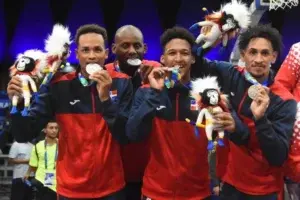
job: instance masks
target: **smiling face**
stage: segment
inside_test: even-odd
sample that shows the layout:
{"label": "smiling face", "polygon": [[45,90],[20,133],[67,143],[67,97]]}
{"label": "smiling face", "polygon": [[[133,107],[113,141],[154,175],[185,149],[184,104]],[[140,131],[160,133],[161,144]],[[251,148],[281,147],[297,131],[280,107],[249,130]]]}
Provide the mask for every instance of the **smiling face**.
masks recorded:
{"label": "smiling face", "polygon": [[262,81],[266,79],[269,75],[271,63],[275,63],[277,56],[277,52],[273,51],[272,45],[270,41],[264,38],[255,38],[251,39],[247,47],[244,51],[241,52],[242,59],[245,63],[246,67],[246,69],[253,77],[259,81]]}
{"label": "smiling face", "polygon": [[86,77],[86,79],[89,75],[86,71],[86,65],[91,63],[95,63],[101,65],[99,66],[104,66],[105,60],[107,59],[108,55],[108,49],[105,48],[105,43],[102,35],[101,34],[93,33],[87,33],[80,36],[78,42],[78,47],[76,51],[76,56],[79,61],[80,66],[82,75]]}
{"label": "smiling face", "polygon": [[190,79],[190,70],[191,66],[195,61],[194,57],[192,54],[191,50],[191,46],[186,40],[180,39],[171,39],[165,46],[164,54],[161,57],[161,63],[168,67],[173,67],[177,65],[180,66],[179,71],[181,78],[182,81],[189,81]]}

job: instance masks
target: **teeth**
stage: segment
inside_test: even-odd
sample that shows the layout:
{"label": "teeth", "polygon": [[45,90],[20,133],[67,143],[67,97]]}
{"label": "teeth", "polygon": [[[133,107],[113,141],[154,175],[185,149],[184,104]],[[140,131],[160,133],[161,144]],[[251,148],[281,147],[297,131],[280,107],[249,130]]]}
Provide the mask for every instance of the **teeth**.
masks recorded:
{"label": "teeth", "polygon": [[86,65],[86,69],[87,73],[91,75],[92,74],[103,69],[99,64],[93,63],[88,64]]}
{"label": "teeth", "polygon": [[138,66],[142,64],[142,61],[139,59],[128,59],[127,62],[128,64],[134,66]]}

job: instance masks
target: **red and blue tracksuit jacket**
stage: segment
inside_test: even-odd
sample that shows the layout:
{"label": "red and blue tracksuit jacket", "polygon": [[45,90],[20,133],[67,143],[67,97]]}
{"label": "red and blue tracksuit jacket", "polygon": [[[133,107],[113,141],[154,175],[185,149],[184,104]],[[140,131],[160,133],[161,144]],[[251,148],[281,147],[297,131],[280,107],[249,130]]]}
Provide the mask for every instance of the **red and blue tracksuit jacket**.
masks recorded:
{"label": "red and blue tracksuit jacket", "polygon": [[[169,90],[165,88],[162,92],[153,89],[146,85],[137,90],[130,113],[126,128],[126,134],[130,140],[135,141],[148,140],[150,152],[150,158],[144,174],[142,191],[143,195],[155,200],[167,200],[171,199],[190,200],[197,200],[204,199],[211,195],[210,186],[207,149],[207,139],[203,129],[197,129],[201,132],[199,138],[195,134],[195,127],[185,121],[186,117],[196,122],[198,111],[194,109],[195,105],[195,100],[190,97],[190,87],[179,84]],[[246,127],[238,127],[239,125],[243,125],[240,120],[237,124],[238,130],[242,130]]]}
{"label": "red and blue tracksuit jacket", "polygon": [[293,127],[295,119],[296,109],[296,103],[291,94],[285,90],[281,84],[275,81],[270,73],[268,85],[270,92],[270,103],[264,116],[258,120],[254,120],[250,107],[252,101],[248,96],[248,89],[252,84],[245,79],[244,74],[244,68],[237,66],[233,66],[229,63],[223,62],[212,62],[209,64],[212,69],[216,70],[223,81],[222,87],[224,92],[229,95],[230,102],[232,109],[236,111],[239,117],[248,128],[248,131],[245,130],[242,134],[228,134],[229,142],[229,151],[227,148],[228,157],[226,165],[222,164],[222,168],[227,165],[226,170],[222,169],[222,180],[232,185],[240,191],[252,195],[264,195],[280,191],[283,180],[283,165],[288,157],[291,137],[293,133]]}
{"label": "red and blue tracksuit jacket", "polygon": [[[149,156],[149,149],[148,142],[147,140],[136,143],[131,143],[124,145],[121,146],[121,157],[122,157],[124,173],[126,182],[142,182],[143,177],[146,166],[148,162]],[[142,81],[139,73],[138,73],[133,77],[131,77],[131,79],[133,87],[133,94],[135,93],[137,89],[141,86]],[[149,66],[155,67],[159,67],[162,65],[158,62],[149,60],[143,60],[142,63]],[[107,71],[118,71],[119,69],[116,65],[116,63],[110,63],[104,66],[109,70]]]}
{"label": "red and blue tracksuit jacket", "polygon": [[120,152],[120,143],[126,143],[128,142],[124,129],[128,115],[128,111],[132,95],[132,85],[128,76],[117,72],[109,72],[113,81],[110,94],[110,99],[104,102],[100,101],[95,83],[88,87],[84,87],[79,80],[77,72],[65,74],[57,74],[54,78],[52,82],[45,91],[39,95],[39,100],[31,105],[30,118],[33,119],[33,127],[39,124],[45,125],[49,119],[55,117],[60,127],[58,156],[57,165],[57,191],[60,195],[72,198],[97,198],[106,196],[122,189],[125,185],[122,162]]}

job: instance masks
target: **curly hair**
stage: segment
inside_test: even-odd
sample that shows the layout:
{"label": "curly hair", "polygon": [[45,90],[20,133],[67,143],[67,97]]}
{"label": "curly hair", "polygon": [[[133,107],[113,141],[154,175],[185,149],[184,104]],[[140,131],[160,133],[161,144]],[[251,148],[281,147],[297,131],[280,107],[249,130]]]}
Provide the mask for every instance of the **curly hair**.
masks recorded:
{"label": "curly hair", "polygon": [[273,28],[269,25],[265,25],[259,24],[261,25],[258,25],[251,27],[241,34],[239,40],[239,45],[238,43],[239,48],[241,51],[245,50],[248,46],[251,40],[255,38],[263,38],[271,42],[272,47],[274,51],[278,52],[279,55],[282,51],[283,44],[282,43],[281,35],[277,29]]}
{"label": "curly hair", "polygon": [[195,39],[193,35],[186,29],[182,27],[174,27],[169,29],[168,29],[161,35],[160,40],[161,47],[162,47],[164,51],[165,49],[166,44],[172,40],[173,39],[181,39],[185,40],[190,44],[191,48],[193,47],[195,43]]}
{"label": "curly hair", "polygon": [[85,24],[87,25],[80,26],[77,30],[76,34],[75,39],[76,44],[78,45],[79,40],[80,36],[88,33],[94,33],[102,35],[103,38],[105,43],[107,43],[108,37],[107,38],[107,33],[106,29],[96,24]]}

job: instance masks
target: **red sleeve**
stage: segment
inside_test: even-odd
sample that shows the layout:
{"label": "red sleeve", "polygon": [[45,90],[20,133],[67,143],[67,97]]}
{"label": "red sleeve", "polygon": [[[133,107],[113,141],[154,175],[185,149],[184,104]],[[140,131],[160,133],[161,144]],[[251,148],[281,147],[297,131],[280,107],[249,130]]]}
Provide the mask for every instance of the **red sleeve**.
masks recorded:
{"label": "red sleeve", "polygon": [[297,118],[294,125],[294,132],[291,141],[290,149],[287,161],[286,162],[284,168],[285,172],[285,176],[296,182],[300,182],[300,115],[300,110],[298,105]]}
{"label": "red sleeve", "polygon": [[161,65],[162,64],[156,61],[148,60],[143,60],[143,64],[146,65],[152,66],[155,67],[160,67]]}
{"label": "red sleeve", "polygon": [[275,80],[277,80],[278,81],[292,93],[295,87],[300,75],[300,43],[297,43],[292,46],[288,54],[283,63],[276,76]]}

